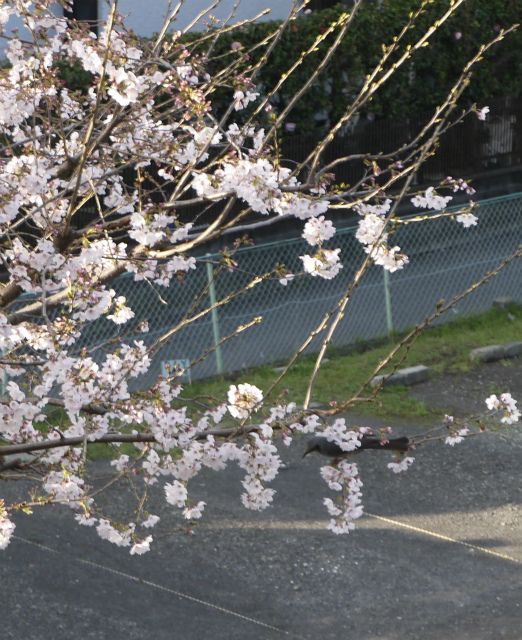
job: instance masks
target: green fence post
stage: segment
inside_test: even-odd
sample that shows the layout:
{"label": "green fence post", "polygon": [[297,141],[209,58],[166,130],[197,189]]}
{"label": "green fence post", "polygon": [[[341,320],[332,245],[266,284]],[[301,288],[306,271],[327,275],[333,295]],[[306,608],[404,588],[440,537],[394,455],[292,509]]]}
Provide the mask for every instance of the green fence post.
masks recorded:
{"label": "green fence post", "polygon": [[220,333],[218,311],[215,307],[217,301],[214,278],[213,266],[210,260],[210,254],[206,254],[208,259],[206,263],[210,302],[211,308],[211,318],[214,342],[216,362],[217,372],[220,376],[223,372],[223,361],[220,340]]}
{"label": "green fence post", "polygon": [[394,330],[393,324],[392,307],[390,285],[389,276],[389,272],[383,268],[383,274],[384,294],[386,317],[386,323],[388,336],[392,334]]}

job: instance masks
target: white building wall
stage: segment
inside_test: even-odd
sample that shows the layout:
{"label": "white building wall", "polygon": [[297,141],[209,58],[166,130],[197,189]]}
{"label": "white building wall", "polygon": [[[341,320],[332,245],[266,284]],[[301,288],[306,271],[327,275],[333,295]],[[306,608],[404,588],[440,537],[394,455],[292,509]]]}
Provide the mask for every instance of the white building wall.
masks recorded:
{"label": "white building wall", "polygon": [[[11,35],[10,31],[13,29],[18,29],[20,37],[23,37],[24,31],[22,21],[11,16],[6,25],[4,31],[7,35]],[[4,52],[7,45],[7,41],[0,37],[0,58],[4,58]]]}
{"label": "white building wall", "polygon": [[[169,6],[169,0],[118,0],[119,11],[127,17],[126,22],[139,36],[150,36],[161,28]],[[282,19],[287,16],[293,4],[292,0],[242,0],[235,14],[235,21],[252,18],[264,9],[271,8],[270,13],[263,19]],[[178,16],[174,29],[184,29],[200,12],[211,4],[211,0],[186,0]],[[219,6],[210,13],[220,20],[225,20],[230,15],[232,8],[237,0],[222,0]],[[111,2],[107,0],[99,0],[99,20],[106,20]],[[21,36],[23,32],[21,21],[11,18],[7,26],[8,30],[14,28],[19,28]],[[4,40],[0,39],[0,58],[3,58],[6,44]],[[199,25],[200,29],[205,27],[204,22]],[[171,6],[175,6],[176,2],[172,0]]]}
{"label": "white building wall", "polygon": [[[5,32],[7,36],[11,35],[10,31],[13,29],[17,29],[18,31],[17,35],[22,38],[28,38],[29,32],[24,28],[22,20],[18,18],[11,16],[7,23],[5,27]],[[5,50],[7,46],[7,41],[0,37],[0,60],[5,57]],[[63,15],[63,10],[58,4],[53,10],[56,15]],[[0,0],[0,5],[2,4],[2,0]]]}
{"label": "white building wall", "polygon": [[[134,30],[139,36],[150,36],[161,28],[169,6],[168,0],[120,0],[118,4],[119,11],[127,17],[126,24]],[[242,0],[235,14],[235,21],[253,17],[266,8],[270,8],[271,12],[263,19],[281,19],[287,16],[293,4],[292,0]],[[211,0],[186,0],[178,16],[174,29],[183,29],[197,16],[200,11],[211,5]],[[210,13],[220,20],[226,19],[230,14],[236,0],[222,0],[218,6]],[[106,19],[110,4],[107,0],[100,0],[100,19]],[[173,7],[176,5],[176,1],[174,0],[169,4]],[[204,28],[205,24],[201,23],[198,28]]]}

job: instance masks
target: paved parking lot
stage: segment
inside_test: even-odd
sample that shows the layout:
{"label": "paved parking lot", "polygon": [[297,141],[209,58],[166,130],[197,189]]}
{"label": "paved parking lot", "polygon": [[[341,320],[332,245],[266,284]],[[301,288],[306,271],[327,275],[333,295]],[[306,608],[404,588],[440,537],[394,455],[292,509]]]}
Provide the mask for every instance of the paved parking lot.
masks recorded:
{"label": "paved parking lot", "polygon": [[[387,452],[368,452],[359,457],[367,515],[352,534],[338,537],[326,531],[322,497],[329,494],[317,473],[322,460],[310,456],[302,462],[298,452],[283,451],[288,464],[275,483],[278,493],[274,509],[258,514],[245,511],[239,503],[240,475],[234,470],[199,478],[194,483],[195,495],[209,502],[206,518],[193,534],[181,531],[170,507],[158,496],[157,509],[169,534],[156,541],[150,553],[139,558],[98,539],[94,531],[76,526],[68,509],[45,510],[31,517],[18,516],[15,540],[0,557],[0,593],[2,604],[2,638],[34,640],[97,639],[136,640],[153,636],[156,640],[181,639],[246,640],[286,637],[306,640],[343,638],[401,640],[475,640],[520,639],[522,624],[522,493],[520,483],[522,436],[515,428],[500,436],[483,435],[454,448],[434,446],[416,451],[416,461],[407,474],[393,475],[384,464]],[[102,463],[96,463],[95,473],[105,473]],[[10,494],[18,488],[6,487]]]}

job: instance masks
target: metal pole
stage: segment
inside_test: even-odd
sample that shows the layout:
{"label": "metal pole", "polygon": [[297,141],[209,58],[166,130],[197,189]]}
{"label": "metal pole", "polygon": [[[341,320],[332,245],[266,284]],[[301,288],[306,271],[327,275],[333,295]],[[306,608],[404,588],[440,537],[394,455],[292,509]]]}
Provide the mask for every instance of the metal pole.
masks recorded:
{"label": "metal pole", "polygon": [[[212,263],[209,259],[206,263],[209,293],[210,304],[212,308],[211,313],[211,318],[214,342],[217,372],[220,376],[224,371],[222,354],[220,342],[220,333],[218,312],[215,306],[217,301],[214,278],[213,267]],[[206,257],[210,257],[209,253]]]}
{"label": "metal pole", "polygon": [[386,321],[387,331],[388,335],[392,334],[394,330],[393,324],[392,307],[390,285],[389,276],[389,272],[385,269],[383,269],[384,296],[385,301]]}

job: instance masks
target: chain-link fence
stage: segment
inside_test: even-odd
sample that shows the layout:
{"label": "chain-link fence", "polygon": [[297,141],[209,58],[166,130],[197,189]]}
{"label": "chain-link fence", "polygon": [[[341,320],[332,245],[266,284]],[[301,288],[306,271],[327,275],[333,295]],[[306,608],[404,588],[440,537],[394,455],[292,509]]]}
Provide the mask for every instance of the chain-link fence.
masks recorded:
{"label": "chain-link fence", "polygon": [[[441,299],[448,301],[456,294],[463,291],[515,250],[522,241],[522,193],[480,202],[478,211],[479,225],[466,229],[448,217],[418,224],[401,225],[393,240],[410,257],[410,265],[398,272],[386,275],[380,267],[372,266],[355,292],[333,340],[333,346],[345,346],[405,329],[423,320]],[[276,276],[266,280],[222,306],[179,329],[156,352],[150,374],[139,381],[142,386],[152,383],[168,362],[196,362],[203,352],[210,352],[204,360],[193,364],[190,371],[191,379],[231,372],[256,365],[283,361],[295,351],[345,292],[364,256],[363,249],[354,236],[355,227],[340,230],[330,243],[341,248],[342,272],[331,281],[309,276],[296,278],[283,287]],[[131,326],[147,319],[150,329],[147,333],[130,335],[126,340],[138,338],[150,344],[187,318],[192,317],[247,284],[254,275],[270,272],[277,265],[284,265],[291,272],[302,271],[301,256],[312,249],[301,239],[270,243],[238,250],[234,257],[237,265],[232,271],[219,266],[220,256],[210,255],[199,259],[197,269],[178,282],[174,281],[168,289],[154,288],[146,282],[134,282],[132,275],[121,277],[113,285],[119,295],[125,295],[136,315]],[[467,297],[441,320],[446,321],[460,315],[479,312],[489,308],[495,298],[508,297],[522,301],[522,260],[512,263],[495,278]],[[121,330],[108,320],[102,319],[87,328],[81,340],[96,354],[104,351],[103,343]],[[263,317],[261,323],[228,340],[223,339],[257,316]],[[308,346],[309,353],[318,349],[321,335]]]}

